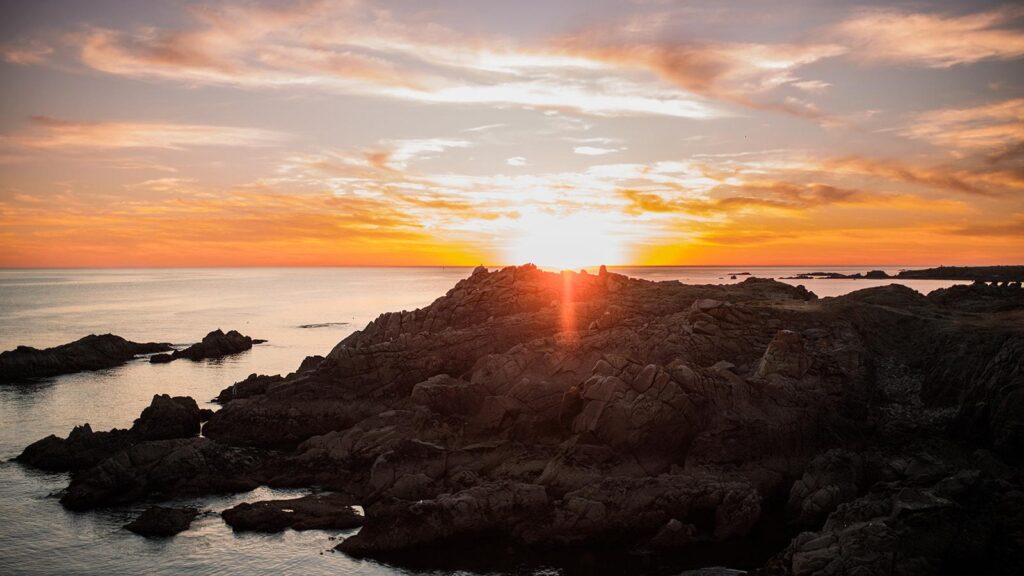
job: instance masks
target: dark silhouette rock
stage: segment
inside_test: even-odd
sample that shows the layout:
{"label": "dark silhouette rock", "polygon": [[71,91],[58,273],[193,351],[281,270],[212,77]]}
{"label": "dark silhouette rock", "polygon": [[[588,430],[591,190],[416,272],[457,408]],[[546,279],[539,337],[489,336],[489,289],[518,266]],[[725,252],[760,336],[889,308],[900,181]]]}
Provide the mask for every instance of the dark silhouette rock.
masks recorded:
{"label": "dark silhouette rock", "polygon": [[191,397],[171,397],[167,395],[155,395],[150,406],[145,408],[130,430],[116,429],[109,431],[94,432],[89,424],[74,427],[66,439],[51,435],[30,445],[17,457],[18,461],[36,468],[52,471],[74,471],[93,467],[110,457],[143,441],[152,440],[194,437],[199,434],[201,420],[208,419],[212,412],[200,410]]}
{"label": "dark silhouette rock", "polygon": [[51,435],[30,445],[17,457],[17,461],[43,470],[54,471],[62,471],[77,470],[92,467],[117,452],[130,446],[136,441],[136,437],[130,431],[117,429],[106,432],[94,432],[88,423],[73,429],[66,439]]}
{"label": "dark silhouette rock", "polygon": [[134,421],[131,431],[145,440],[159,440],[175,438],[184,438],[198,435],[200,431],[200,426],[203,416],[194,399],[187,397],[172,397],[165,394],[154,396],[150,406],[143,410],[139,418]]}
{"label": "dark silhouette rock", "polygon": [[315,494],[294,499],[259,501],[252,503],[243,503],[222,512],[223,520],[236,531],[279,532],[289,528],[296,530],[327,529],[349,529],[362,526],[364,518],[352,508],[353,500],[351,496],[340,494]]}
{"label": "dark silhouette rock", "polygon": [[140,535],[161,537],[172,536],[188,529],[194,519],[199,513],[197,509],[191,508],[170,508],[158,506],[154,506],[147,509],[137,518],[123,527],[128,530]]}
{"label": "dark silhouette rock", "polygon": [[[252,488],[259,484],[332,490],[346,520],[352,503],[365,507],[365,525],[338,548],[356,556],[427,559],[447,546],[523,550],[630,551],[646,558],[676,558],[716,550],[711,563],[741,562],[757,574],[952,573],[1012,573],[1020,566],[1021,496],[1024,492],[1024,334],[1019,309],[974,308],[951,296],[927,297],[900,285],[881,286],[820,300],[805,288],[753,277],[728,285],[700,286],[632,279],[612,272],[555,274],[524,266],[475,272],[425,309],[386,313],[340,342],[327,356],[287,376],[251,376],[220,393],[223,408],[210,417],[200,437],[145,441],[132,431],[130,445],[75,472],[62,501],[71,509]],[[224,519],[261,530],[297,526],[295,501],[239,506]],[[46,438],[32,452],[68,454],[67,446]],[[1019,291],[1013,286],[976,286],[970,290]]]}
{"label": "dark silhouette rock", "polygon": [[221,445],[204,438],[191,438],[141,442],[117,453],[96,465],[75,474],[60,502],[71,510],[85,510],[101,506],[135,501],[147,497],[161,495],[165,497],[248,491],[260,485],[253,475],[259,464],[256,455],[246,450]]}
{"label": "dark silhouette rock", "polygon": [[111,334],[87,336],[76,341],[44,350],[40,350],[26,346],[20,346],[14,350],[0,353],[0,382],[20,382],[33,379],[85,371],[93,371],[115,367],[125,363],[140,354],[149,354],[171,350],[170,344],[160,343],[135,343]]}
{"label": "dark silhouette rock", "polygon": [[267,342],[263,340],[255,340],[234,330],[225,333],[218,329],[204,336],[201,342],[194,344],[183,350],[177,350],[169,354],[156,355],[151,358],[151,363],[167,363],[179,359],[184,358],[194,361],[219,358],[225,356],[235,354],[251,349],[254,343]]}

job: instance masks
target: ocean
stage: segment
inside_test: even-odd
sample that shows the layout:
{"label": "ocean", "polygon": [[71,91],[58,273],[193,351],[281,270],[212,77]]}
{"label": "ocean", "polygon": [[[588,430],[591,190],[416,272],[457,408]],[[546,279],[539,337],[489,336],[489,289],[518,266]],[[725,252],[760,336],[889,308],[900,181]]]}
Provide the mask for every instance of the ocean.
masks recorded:
{"label": "ocean", "polygon": [[[68,475],[38,472],[11,461],[25,446],[52,433],[63,437],[76,425],[89,422],[95,431],[129,426],[155,394],[189,395],[205,406],[222,389],[252,373],[271,374],[292,372],[307,355],[326,354],[336,343],[383,312],[424,307],[471,273],[469,268],[246,268],[242,269],[60,269],[0,270],[0,351],[23,345],[43,348],[69,342],[89,334],[114,333],[130,340],[190,344],[217,327],[269,340],[247,352],[218,360],[154,365],[139,359],[114,369],[63,376],[25,385],[0,385],[0,574],[277,574],[281,573],[365,575],[410,574],[408,570],[332,552],[338,531],[285,532],[277,535],[234,534],[217,515],[200,516],[189,530],[169,539],[146,539],[122,529],[145,505],[104,509],[86,513],[67,512],[58,504],[57,493],[68,484]],[[814,271],[863,272],[876,267],[633,267],[613,271],[652,280],[678,280],[688,283],[727,283],[735,272],[776,278]],[[243,501],[303,495],[303,491],[273,490],[265,487],[246,494],[175,501],[217,512]],[[895,280],[785,280],[803,285],[821,297],[842,295],[852,290],[891,283]],[[923,293],[955,283],[946,281],[901,281]],[[901,268],[880,267],[892,274]]]}

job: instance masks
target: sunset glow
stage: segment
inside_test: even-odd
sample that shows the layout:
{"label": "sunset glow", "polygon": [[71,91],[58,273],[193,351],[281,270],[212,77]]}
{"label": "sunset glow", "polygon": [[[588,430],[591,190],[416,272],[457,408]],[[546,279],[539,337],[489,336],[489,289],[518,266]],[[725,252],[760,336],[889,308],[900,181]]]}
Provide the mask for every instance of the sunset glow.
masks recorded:
{"label": "sunset glow", "polygon": [[532,5],[421,3],[392,0],[178,3],[154,5],[116,0],[88,3],[49,1],[4,4],[4,41],[0,47],[0,266],[500,265],[530,261],[556,268],[614,264],[980,264],[1024,260],[1024,12],[1014,5],[957,2],[880,5],[780,3],[767,14],[757,2],[702,6],[670,2],[563,2]]}

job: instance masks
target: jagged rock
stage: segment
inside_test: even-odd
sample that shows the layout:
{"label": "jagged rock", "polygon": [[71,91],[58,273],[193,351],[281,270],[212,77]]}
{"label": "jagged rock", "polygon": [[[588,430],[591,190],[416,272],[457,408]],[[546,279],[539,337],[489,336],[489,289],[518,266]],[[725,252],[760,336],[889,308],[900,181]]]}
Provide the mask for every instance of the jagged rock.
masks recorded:
{"label": "jagged rock", "polygon": [[347,529],[359,527],[363,524],[363,517],[352,508],[352,497],[341,494],[313,494],[302,498],[243,503],[222,512],[223,520],[236,531],[279,532],[289,528],[296,530],[327,529]]}
{"label": "jagged rock", "polygon": [[188,529],[192,522],[199,512],[194,508],[170,508],[158,506],[154,506],[147,509],[137,518],[124,526],[125,529],[144,536],[172,536]]}
{"label": "jagged rock", "polygon": [[221,391],[213,401],[223,404],[236,399],[242,399],[266,393],[270,386],[285,381],[283,377],[279,375],[268,376],[264,375],[251,374],[244,380],[240,381]]}
{"label": "jagged rock", "polygon": [[[758,278],[716,287],[641,281],[610,272],[553,274],[526,266],[475,272],[425,309],[386,313],[339,343],[324,359],[283,377],[253,376],[220,393],[221,409],[204,425],[204,438],[136,442],[76,473],[63,500],[70,507],[82,508],[141,499],[244,489],[258,484],[338,490],[367,510],[366,525],[339,548],[361,556],[385,556],[471,542],[479,546],[631,550],[661,557],[705,548],[740,558],[764,557],[765,534],[774,545],[796,528],[808,529],[761,569],[761,574],[864,573],[893,566],[892,550],[902,550],[895,564],[903,573],[934,566],[933,541],[953,546],[957,569],[991,573],[1012,564],[1021,545],[1020,509],[1024,338],[1017,311],[975,312],[939,302],[901,286],[882,286],[820,301],[804,288]],[[252,511],[256,516],[286,514],[276,502]],[[69,454],[67,447],[48,440],[37,452]],[[965,542],[949,544],[948,533],[964,534]]]}
{"label": "jagged rock", "polygon": [[149,354],[171,350],[170,344],[161,343],[136,343],[112,334],[90,335],[70,343],[42,350],[26,346],[20,346],[13,350],[0,353],[0,382],[18,382],[32,379],[78,372],[99,370],[118,366],[142,354]]}
{"label": "jagged rock", "polygon": [[484,402],[484,392],[479,388],[467,382],[455,379],[447,375],[438,375],[416,385],[412,388],[411,398],[413,402],[427,407],[441,414],[452,415],[456,414],[467,415],[475,413]]}
{"label": "jagged rock", "polygon": [[225,333],[218,329],[209,333],[198,343],[194,344],[183,350],[176,350],[170,354],[162,354],[154,356],[149,360],[153,363],[165,363],[184,358],[195,361],[217,358],[242,352],[251,349],[254,343],[266,342],[263,340],[254,341],[250,336],[245,336],[234,330]]}
{"label": "jagged rock", "polygon": [[157,440],[188,437],[198,435],[200,431],[200,426],[203,416],[194,399],[190,397],[172,397],[165,395],[154,395],[151,405],[143,410],[139,418],[134,421],[131,431],[145,440]]}
{"label": "jagged rock", "polygon": [[20,462],[43,470],[54,471],[64,471],[77,470],[92,467],[115,453],[132,445],[136,439],[130,431],[117,429],[107,432],[94,432],[88,423],[73,428],[66,439],[51,435],[28,446],[16,459]]}
{"label": "jagged rock", "polygon": [[796,379],[802,378],[810,367],[811,359],[805,352],[801,336],[795,332],[788,330],[780,330],[774,337],[761,359],[756,373],[757,377],[764,378],[776,374]]}
{"label": "jagged rock", "polygon": [[39,469],[54,471],[73,471],[92,467],[119,452],[145,440],[195,437],[200,431],[200,421],[204,419],[204,414],[190,397],[171,397],[167,395],[155,395],[150,406],[145,408],[130,430],[116,429],[106,432],[94,432],[89,424],[74,427],[66,439],[51,435],[28,446],[16,460]]}
{"label": "jagged rock", "polygon": [[246,450],[222,445],[205,438],[191,438],[142,442],[119,452],[96,465],[75,474],[60,502],[71,510],[85,510],[100,506],[134,501],[146,497],[161,495],[165,497],[244,491],[256,488],[260,484],[253,476],[260,463],[255,454]]}

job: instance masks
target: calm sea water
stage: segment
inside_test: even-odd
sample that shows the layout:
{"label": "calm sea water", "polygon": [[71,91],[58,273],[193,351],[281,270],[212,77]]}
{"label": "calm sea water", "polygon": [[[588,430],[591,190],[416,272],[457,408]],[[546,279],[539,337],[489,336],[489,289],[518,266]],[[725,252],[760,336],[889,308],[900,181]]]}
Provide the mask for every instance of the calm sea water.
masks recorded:
{"label": "calm sea water", "polygon": [[[141,511],[141,507],[123,507],[80,514],[63,511],[55,494],[67,484],[67,474],[38,473],[11,461],[26,445],[49,434],[66,435],[74,425],[88,422],[97,430],[129,426],[156,393],[192,396],[202,405],[223,388],[251,373],[274,374],[292,372],[306,355],[327,353],[336,343],[383,312],[425,306],[471,272],[464,268],[336,268],[328,269],[34,270],[0,270],[0,351],[24,344],[41,348],[68,342],[91,333],[113,333],[132,340],[191,344],[216,327],[270,340],[246,353],[215,361],[152,365],[140,359],[114,369],[59,377],[25,386],[0,385],[0,574],[276,574],[280,573],[370,575],[408,574],[403,569],[332,553],[336,531],[285,532],[278,535],[235,535],[215,514],[198,518],[189,530],[170,539],[144,539],[120,528]],[[793,276],[810,268],[620,268],[615,271],[654,280],[678,280],[691,283],[726,283],[733,272],[748,272],[761,277]],[[303,493],[263,488],[241,495],[180,501],[217,512],[241,502]],[[832,296],[892,281],[852,280],[796,281],[821,296]],[[906,284],[924,293],[953,283],[945,281],[913,281]],[[833,267],[829,271],[854,272],[868,269]]]}

